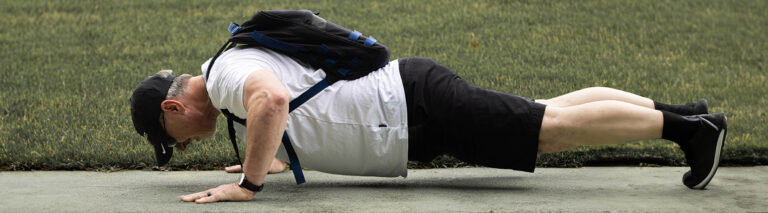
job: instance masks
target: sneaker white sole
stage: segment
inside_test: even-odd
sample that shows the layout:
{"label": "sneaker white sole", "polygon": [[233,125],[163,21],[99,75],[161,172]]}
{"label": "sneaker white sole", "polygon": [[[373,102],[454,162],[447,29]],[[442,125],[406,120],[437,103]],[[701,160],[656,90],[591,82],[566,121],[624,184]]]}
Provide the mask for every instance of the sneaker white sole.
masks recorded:
{"label": "sneaker white sole", "polygon": [[[720,155],[723,145],[725,137],[726,129],[721,129],[719,135],[717,142],[715,153],[715,156],[712,168],[706,178],[701,182],[693,187],[691,188],[698,189],[703,189],[711,180],[716,172],[717,169],[719,165],[720,159]],[[727,118],[724,119],[727,121]]]}

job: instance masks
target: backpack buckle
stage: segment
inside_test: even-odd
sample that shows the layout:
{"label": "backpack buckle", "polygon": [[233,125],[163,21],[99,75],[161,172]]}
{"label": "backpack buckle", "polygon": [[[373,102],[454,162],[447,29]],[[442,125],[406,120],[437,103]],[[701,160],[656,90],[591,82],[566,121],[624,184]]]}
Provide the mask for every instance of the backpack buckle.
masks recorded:
{"label": "backpack buckle", "polygon": [[238,31],[242,29],[242,27],[236,24],[231,22],[228,28],[228,31],[232,34],[230,35],[235,35]]}

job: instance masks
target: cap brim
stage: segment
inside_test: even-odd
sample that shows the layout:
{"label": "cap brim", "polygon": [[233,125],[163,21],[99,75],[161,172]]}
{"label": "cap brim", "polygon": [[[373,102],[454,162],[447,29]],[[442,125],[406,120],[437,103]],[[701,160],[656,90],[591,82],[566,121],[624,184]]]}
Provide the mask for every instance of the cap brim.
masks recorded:
{"label": "cap brim", "polygon": [[[157,137],[159,138],[154,138],[154,140],[150,139],[151,145],[152,143],[155,150],[155,154],[158,166],[163,166],[169,162],[171,157],[173,153],[173,147],[167,147],[164,145],[168,143],[167,138],[161,137]],[[174,139],[169,139],[172,140]]]}
{"label": "cap brim", "polygon": [[168,163],[172,155],[173,148],[164,145],[171,143],[175,140],[168,135],[160,124],[159,118],[162,113],[160,105],[165,100],[168,90],[176,76],[170,75],[164,77],[159,73],[151,76],[143,80],[138,84],[130,98],[131,106],[131,115],[134,126],[138,134],[148,139],[155,149],[155,153],[158,166],[162,166]]}

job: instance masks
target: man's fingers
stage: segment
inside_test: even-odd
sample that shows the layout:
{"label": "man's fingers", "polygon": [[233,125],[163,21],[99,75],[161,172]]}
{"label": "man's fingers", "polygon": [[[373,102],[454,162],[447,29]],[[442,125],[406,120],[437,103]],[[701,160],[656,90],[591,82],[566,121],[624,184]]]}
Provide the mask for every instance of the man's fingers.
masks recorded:
{"label": "man's fingers", "polygon": [[218,187],[201,192],[182,196],[181,197],[182,200],[187,202],[194,201],[199,204],[202,203],[207,203],[223,201],[245,201],[252,200],[254,196],[254,193],[240,187],[234,183],[224,184]]}
{"label": "man's fingers", "polygon": [[186,202],[196,201],[198,199],[205,197],[207,197],[207,192],[210,192],[208,191],[202,191],[204,192],[200,192],[186,195],[182,196],[181,195],[181,200],[182,200]]}
{"label": "man's fingers", "polygon": [[242,168],[241,165],[233,165],[235,166],[230,166],[225,168],[225,171],[228,173],[238,173],[242,172]]}
{"label": "man's fingers", "polygon": [[203,197],[195,200],[195,203],[200,204],[205,203],[209,203],[216,202],[221,200],[221,193],[216,193],[209,196]]}
{"label": "man's fingers", "polygon": [[182,201],[188,202],[195,201],[195,200],[200,198],[204,196],[199,195],[203,192],[198,192],[200,193],[196,193],[185,195],[184,195],[180,197]]}
{"label": "man's fingers", "polygon": [[[271,174],[280,173],[286,170],[287,164],[280,160],[276,158],[274,158],[271,164],[271,166],[267,173]],[[242,172],[242,166],[240,165],[233,165],[235,166],[230,166],[225,168],[226,173],[238,173]]]}

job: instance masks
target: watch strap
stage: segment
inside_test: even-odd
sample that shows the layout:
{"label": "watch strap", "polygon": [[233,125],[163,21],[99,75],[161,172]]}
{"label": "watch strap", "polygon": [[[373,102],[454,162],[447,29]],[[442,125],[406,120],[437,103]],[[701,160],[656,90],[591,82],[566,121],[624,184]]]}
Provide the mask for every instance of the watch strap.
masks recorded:
{"label": "watch strap", "polygon": [[248,181],[244,173],[242,173],[238,186],[249,190],[255,192],[259,192],[263,190],[264,184],[258,186]]}

